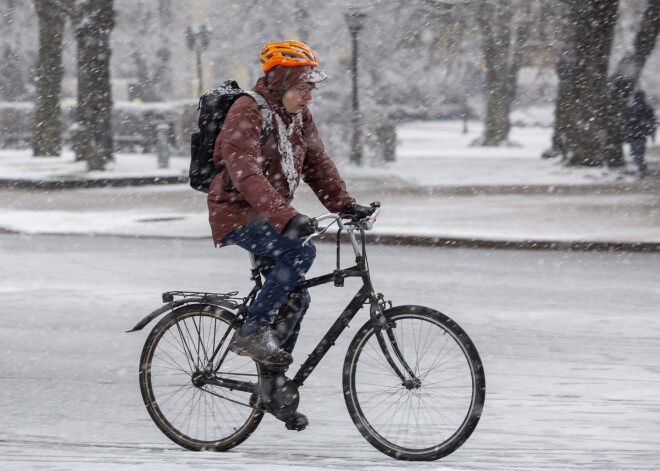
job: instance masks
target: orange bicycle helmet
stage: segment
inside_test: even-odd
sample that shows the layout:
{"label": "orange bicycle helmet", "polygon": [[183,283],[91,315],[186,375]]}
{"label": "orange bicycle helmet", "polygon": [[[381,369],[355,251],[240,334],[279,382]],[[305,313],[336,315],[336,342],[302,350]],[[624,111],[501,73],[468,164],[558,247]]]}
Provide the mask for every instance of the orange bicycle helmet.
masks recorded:
{"label": "orange bicycle helmet", "polygon": [[290,40],[271,42],[262,48],[260,57],[262,69],[266,73],[275,66],[282,65],[290,67],[297,66],[318,66],[317,57],[310,47],[301,42]]}

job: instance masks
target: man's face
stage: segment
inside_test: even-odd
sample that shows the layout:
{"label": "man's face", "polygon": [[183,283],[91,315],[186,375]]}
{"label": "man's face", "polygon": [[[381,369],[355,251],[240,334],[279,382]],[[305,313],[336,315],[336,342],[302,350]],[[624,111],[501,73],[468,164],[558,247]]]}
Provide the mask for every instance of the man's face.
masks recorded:
{"label": "man's face", "polygon": [[314,83],[301,82],[296,84],[287,90],[282,98],[282,102],[287,111],[294,114],[300,114],[312,99],[312,93],[315,88]]}

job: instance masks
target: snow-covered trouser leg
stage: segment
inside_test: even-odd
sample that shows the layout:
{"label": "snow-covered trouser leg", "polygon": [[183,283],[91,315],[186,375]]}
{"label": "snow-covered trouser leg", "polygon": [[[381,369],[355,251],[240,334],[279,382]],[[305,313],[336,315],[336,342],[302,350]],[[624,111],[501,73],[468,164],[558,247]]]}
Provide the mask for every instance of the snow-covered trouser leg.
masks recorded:
{"label": "snow-covered trouser leg", "polygon": [[[263,217],[226,235],[225,240],[253,253],[259,269],[266,277],[262,288],[247,314],[245,323],[241,330],[241,335],[246,336],[256,331],[259,327],[271,324],[275,318],[281,305],[297,283],[303,280],[305,275],[310,268],[315,258],[316,248],[311,242],[303,246],[303,238],[293,238],[287,235],[279,234]],[[309,294],[300,296],[301,306],[306,308],[309,304]]]}

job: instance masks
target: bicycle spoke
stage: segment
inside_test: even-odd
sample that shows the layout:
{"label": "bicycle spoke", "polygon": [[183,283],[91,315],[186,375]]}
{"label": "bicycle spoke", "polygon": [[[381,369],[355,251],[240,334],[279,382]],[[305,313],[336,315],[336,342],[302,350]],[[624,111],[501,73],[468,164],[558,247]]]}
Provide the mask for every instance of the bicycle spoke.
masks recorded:
{"label": "bicycle spoke", "polygon": [[[147,343],[148,363],[140,368],[146,380],[141,381],[141,387],[148,386],[143,391],[148,410],[158,425],[171,439],[185,447],[195,449],[228,449],[243,441],[257,426],[263,414],[248,405],[249,393],[204,383],[204,376],[213,374],[213,367],[211,357],[218,347],[216,343],[226,338],[231,329],[231,320],[225,320],[222,315],[213,311],[201,310],[199,306],[186,306],[180,309],[182,314],[160,327],[160,333]],[[248,358],[230,354],[223,360],[223,376],[240,378],[247,376],[259,378],[260,373],[255,362]]]}
{"label": "bicycle spoke", "polygon": [[[436,458],[452,451],[462,443],[459,439],[462,434],[469,436],[477,422],[472,422],[472,429],[463,429],[474,410],[472,406],[476,394],[474,374],[482,370],[471,367],[471,360],[458,337],[451,332],[452,327],[437,320],[432,315],[411,313],[392,317],[390,328],[401,356],[399,360],[407,363],[414,376],[403,382],[389,364],[371,326],[367,324],[358,334],[351,347],[355,352],[352,357],[350,349],[347,361],[351,366],[345,369],[344,382],[348,380],[350,385],[347,403],[351,416],[364,436],[377,448],[392,456],[413,459],[428,457]],[[483,402],[483,393],[478,399]]]}
{"label": "bicycle spoke", "polygon": [[195,363],[195,357],[192,352],[191,348],[189,347],[185,336],[182,330],[179,322],[177,321],[176,326],[186,358],[189,364],[191,371],[194,371],[196,366]]}
{"label": "bicycle spoke", "polygon": [[[192,373],[192,365],[188,361],[189,370],[184,367],[174,358],[172,353],[164,351],[165,352],[159,352],[159,355],[154,359],[158,359],[168,364],[172,367],[171,369],[175,371],[179,371],[185,374],[189,374]],[[166,361],[165,356],[167,359]],[[184,357],[187,358],[187,356]]]}

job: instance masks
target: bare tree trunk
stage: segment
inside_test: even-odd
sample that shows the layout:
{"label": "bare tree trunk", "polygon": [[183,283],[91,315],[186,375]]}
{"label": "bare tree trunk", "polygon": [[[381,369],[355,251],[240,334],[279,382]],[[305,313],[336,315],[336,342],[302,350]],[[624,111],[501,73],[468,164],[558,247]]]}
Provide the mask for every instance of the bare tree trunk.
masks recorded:
{"label": "bare tree trunk", "polygon": [[561,1],[556,4],[556,16],[561,20],[559,24],[561,41],[560,46],[556,49],[557,61],[555,65],[555,69],[558,79],[557,95],[555,101],[554,124],[551,148],[542,154],[542,158],[553,158],[559,156],[566,160],[566,139],[568,113],[571,104],[574,100],[573,93],[573,71],[575,67],[575,30],[568,20],[570,11],[566,2]]}
{"label": "bare tree trunk", "polygon": [[156,52],[157,58],[154,74],[155,78],[154,83],[154,97],[159,101],[164,100],[170,93],[172,89],[172,74],[171,61],[172,57],[171,48],[172,39],[170,29],[173,21],[172,14],[173,10],[172,5],[172,0],[159,0],[158,13],[160,33],[160,41],[161,45]]}
{"label": "bare tree trunk", "polygon": [[575,31],[575,60],[572,72],[573,87],[572,94],[573,99],[568,112],[566,127],[566,141],[567,165],[580,166],[599,166],[604,163],[606,139],[606,130],[608,106],[607,101],[607,73],[614,28],[617,18],[618,0],[572,0],[570,19]]}
{"label": "bare tree trunk", "polygon": [[25,65],[34,62],[21,52],[21,40],[24,39],[25,31],[21,29],[19,18],[22,14],[22,7],[18,7],[17,3],[5,0],[0,7],[0,28],[2,40],[0,46],[0,75],[1,79],[0,92],[0,101],[25,101],[33,98],[27,86],[29,82],[28,76],[34,75],[28,71],[31,67]]}
{"label": "bare tree trunk", "polygon": [[637,84],[643,68],[655,45],[657,36],[660,31],[660,0],[649,0],[644,11],[640,26],[635,38],[633,48],[625,54],[619,63],[616,70],[609,80],[609,106],[607,128],[606,160],[609,167],[618,167],[624,165],[623,150],[623,144],[626,138],[623,117],[630,96]]}
{"label": "bare tree trunk", "polygon": [[498,145],[507,141],[510,128],[509,114],[511,101],[511,76],[510,63],[511,29],[510,25],[511,13],[509,0],[494,2],[487,0],[482,0],[479,6],[478,18],[482,32],[482,46],[485,63],[485,91],[487,105],[484,135],[477,143],[482,145],[491,146]]}
{"label": "bare tree trunk", "polygon": [[531,26],[536,20],[532,17],[531,8],[531,3],[525,1],[517,7],[523,12],[523,16],[518,23],[514,34],[515,40],[512,46],[512,50],[510,62],[508,69],[508,79],[507,79],[509,95],[509,99],[508,112],[510,113],[512,105],[516,100],[518,80],[518,75],[521,68],[524,64],[525,58],[525,48],[530,39],[530,32]]}
{"label": "bare tree trunk", "polygon": [[86,160],[89,170],[103,170],[106,164],[113,161],[112,102],[110,82],[110,59],[111,55],[110,36],[114,23],[113,0],[78,0],[76,8],[72,10],[72,15],[77,43],[78,78],[77,128],[74,140],[74,148],[77,160]]}
{"label": "bare tree trunk", "polygon": [[39,43],[36,82],[33,155],[37,157],[56,156],[60,154],[62,146],[60,106],[61,86],[63,75],[62,56],[65,15],[61,0],[34,0],[35,8],[39,22]]}
{"label": "bare tree trunk", "polygon": [[555,68],[558,78],[558,82],[557,97],[555,102],[554,125],[552,140],[550,149],[542,154],[542,158],[553,158],[559,156],[563,159],[567,159],[567,135],[569,112],[573,99],[573,69],[574,67],[572,55],[561,55],[557,62]]}

